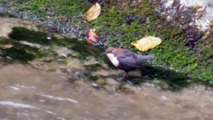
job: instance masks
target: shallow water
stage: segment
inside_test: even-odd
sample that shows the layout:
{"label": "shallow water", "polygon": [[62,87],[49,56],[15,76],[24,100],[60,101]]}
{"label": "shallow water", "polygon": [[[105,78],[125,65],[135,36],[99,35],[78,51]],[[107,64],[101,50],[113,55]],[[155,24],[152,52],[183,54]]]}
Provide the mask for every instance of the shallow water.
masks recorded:
{"label": "shallow water", "polygon": [[167,91],[162,91],[156,88],[154,88],[146,84],[140,87],[133,93],[126,94],[122,92],[116,92],[112,93],[102,89],[98,90],[92,87],[92,83],[84,81],[77,81],[71,84],[68,76],[62,73],[56,72],[47,72],[34,69],[29,66],[15,64],[11,65],[7,65],[0,68],[0,78],[1,80],[0,85],[1,89],[0,94],[0,119],[5,120],[58,120],[131,120],[157,120],[161,119],[166,120],[193,120],[195,119],[200,120],[204,119],[207,120],[211,120],[213,116],[212,112],[213,110],[213,91],[207,90],[202,86],[198,86],[186,89],[180,93],[176,93]]}
{"label": "shallow water", "polygon": [[[139,87],[130,86],[134,88],[133,92],[127,94],[121,91],[117,92],[108,91],[104,89],[97,89],[92,86],[97,84],[95,83],[81,80],[73,82],[70,75],[62,73],[59,71],[51,72],[47,72],[46,69],[43,69],[45,65],[41,65],[41,69],[36,69],[29,66],[17,64],[14,64],[7,65],[3,64],[0,67],[0,85],[1,89],[0,94],[0,119],[5,120],[72,120],[142,120],[157,120],[161,119],[166,120],[192,120],[196,119],[200,120],[204,119],[209,120],[213,118],[212,110],[213,112],[213,94],[212,90],[206,90],[204,86],[197,86],[185,89],[178,93],[167,91],[162,91],[151,84],[146,83]],[[79,65],[73,60],[69,62],[72,69],[81,67],[81,63],[78,61]],[[104,71],[107,75],[112,72],[108,68]],[[96,72],[103,73],[103,71],[99,70]],[[85,51],[84,55],[89,53]],[[75,49],[79,49],[78,45]],[[89,70],[85,68],[84,70]]]}

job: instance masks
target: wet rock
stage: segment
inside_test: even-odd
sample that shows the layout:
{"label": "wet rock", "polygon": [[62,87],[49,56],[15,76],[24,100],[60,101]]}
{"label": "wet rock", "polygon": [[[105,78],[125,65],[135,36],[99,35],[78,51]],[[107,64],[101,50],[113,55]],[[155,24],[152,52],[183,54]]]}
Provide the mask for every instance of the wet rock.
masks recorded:
{"label": "wet rock", "polygon": [[14,46],[11,44],[7,44],[2,47],[2,48],[6,49],[11,48]]}
{"label": "wet rock", "polygon": [[93,74],[91,75],[96,76],[106,76],[106,77],[111,75],[111,72],[107,70],[99,70],[91,73]]}
{"label": "wet rock", "polygon": [[101,87],[101,86],[95,83],[92,83],[92,87],[98,89],[102,88]]}
{"label": "wet rock", "polygon": [[42,45],[38,44],[25,41],[20,41],[21,44],[29,46],[34,48],[38,48],[38,49],[42,47],[40,46]]}
{"label": "wet rock", "polygon": [[88,66],[89,65],[94,65],[100,63],[93,57],[89,57],[91,58],[85,58],[88,60],[84,61],[84,65]]}
{"label": "wet rock", "polygon": [[85,77],[85,74],[79,71],[77,71],[73,73],[73,78],[77,80],[79,80]]}
{"label": "wet rock", "polygon": [[38,61],[32,61],[30,62],[29,62],[32,67],[38,70],[45,70],[46,71],[50,69],[50,67],[46,64],[44,62]]}
{"label": "wet rock", "polygon": [[154,86],[159,87],[161,89],[167,90],[171,87],[167,84],[169,83],[167,83],[162,80],[155,80],[151,82],[153,83],[151,84],[154,84]]}
{"label": "wet rock", "polygon": [[36,30],[34,31],[40,30],[36,27],[38,26],[34,23],[33,23],[26,21],[21,20],[13,18],[4,18],[0,17],[0,26],[1,24],[0,31],[0,37],[6,37],[6,39],[11,31],[12,33],[12,28],[15,27],[24,27],[31,30]]}
{"label": "wet rock", "polygon": [[73,52],[73,51],[65,47],[57,47],[53,48],[53,51],[60,57],[65,57],[65,58],[69,56],[67,55],[71,55]]}
{"label": "wet rock", "polygon": [[213,81],[209,81],[209,83],[212,87],[213,85]]}
{"label": "wet rock", "polygon": [[129,84],[125,84],[120,87],[121,91],[125,92],[126,93],[134,93],[140,90],[140,89],[135,86]]}
{"label": "wet rock", "polygon": [[169,100],[169,98],[165,96],[161,96],[160,99],[160,100],[165,101]]}
{"label": "wet rock", "polygon": [[102,87],[105,88],[108,92],[112,93],[115,92],[119,89],[120,85],[121,84],[114,79],[112,78],[107,78],[106,81],[105,85]]}
{"label": "wet rock", "polygon": [[211,0],[197,0],[193,1],[189,0],[152,0],[156,5],[158,9],[158,10],[162,15],[166,17],[168,21],[171,21],[178,24],[182,26],[191,26],[191,25],[203,31],[207,30],[210,26],[213,19],[212,9],[213,11],[213,9]]}
{"label": "wet rock", "polygon": [[153,87],[155,87],[155,85],[151,83],[147,83],[149,82],[143,84],[146,86]]}
{"label": "wet rock", "polygon": [[100,78],[95,82],[98,84],[102,86],[106,84],[106,80],[102,78]]}
{"label": "wet rock", "polygon": [[67,62],[66,67],[70,69],[72,71],[80,71],[85,72],[86,70],[86,69],[83,65],[81,61],[77,59],[67,59]]}

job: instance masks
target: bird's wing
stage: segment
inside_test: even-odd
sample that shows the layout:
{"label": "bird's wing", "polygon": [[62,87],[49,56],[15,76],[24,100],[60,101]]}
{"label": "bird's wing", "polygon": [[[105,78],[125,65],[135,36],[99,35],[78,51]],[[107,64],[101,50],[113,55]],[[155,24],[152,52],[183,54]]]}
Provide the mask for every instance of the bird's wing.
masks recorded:
{"label": "bird's wing", "polygon": [[133,54],[127,54],[123,55],[119,55],[117,58],[119,62],[119,64],[120,64],[131,67],[139,67],[137,60],[137,56],[136,56]]}

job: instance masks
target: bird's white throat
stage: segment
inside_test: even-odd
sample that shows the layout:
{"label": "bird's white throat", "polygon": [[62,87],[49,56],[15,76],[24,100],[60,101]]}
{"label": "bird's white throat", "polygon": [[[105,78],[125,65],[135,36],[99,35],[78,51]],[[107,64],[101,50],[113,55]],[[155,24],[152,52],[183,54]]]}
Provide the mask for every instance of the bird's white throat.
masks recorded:
{"label": "bird's white throat", "polygon": [[108,59],[109,58],[113,65],[117,67],[119,64],[119,62],[117,58],[114,54],[108,53],[107,54]]}

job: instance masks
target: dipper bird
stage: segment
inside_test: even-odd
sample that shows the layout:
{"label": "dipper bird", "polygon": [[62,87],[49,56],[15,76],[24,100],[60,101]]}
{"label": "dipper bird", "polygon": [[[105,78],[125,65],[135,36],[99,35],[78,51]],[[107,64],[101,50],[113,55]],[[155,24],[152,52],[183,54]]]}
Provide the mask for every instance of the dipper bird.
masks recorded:
{"label": "dipper bird", "polygon": [[154,58],[154,55],[143,55],[137,54],[127,49],[119,48],[115,48],[111,47],[109,48],[105,51],[105,53],[106,55],[114,66],[125,71],[127,74],[130,71],[134,70],[141,67],[144,63],[149,61]]}

